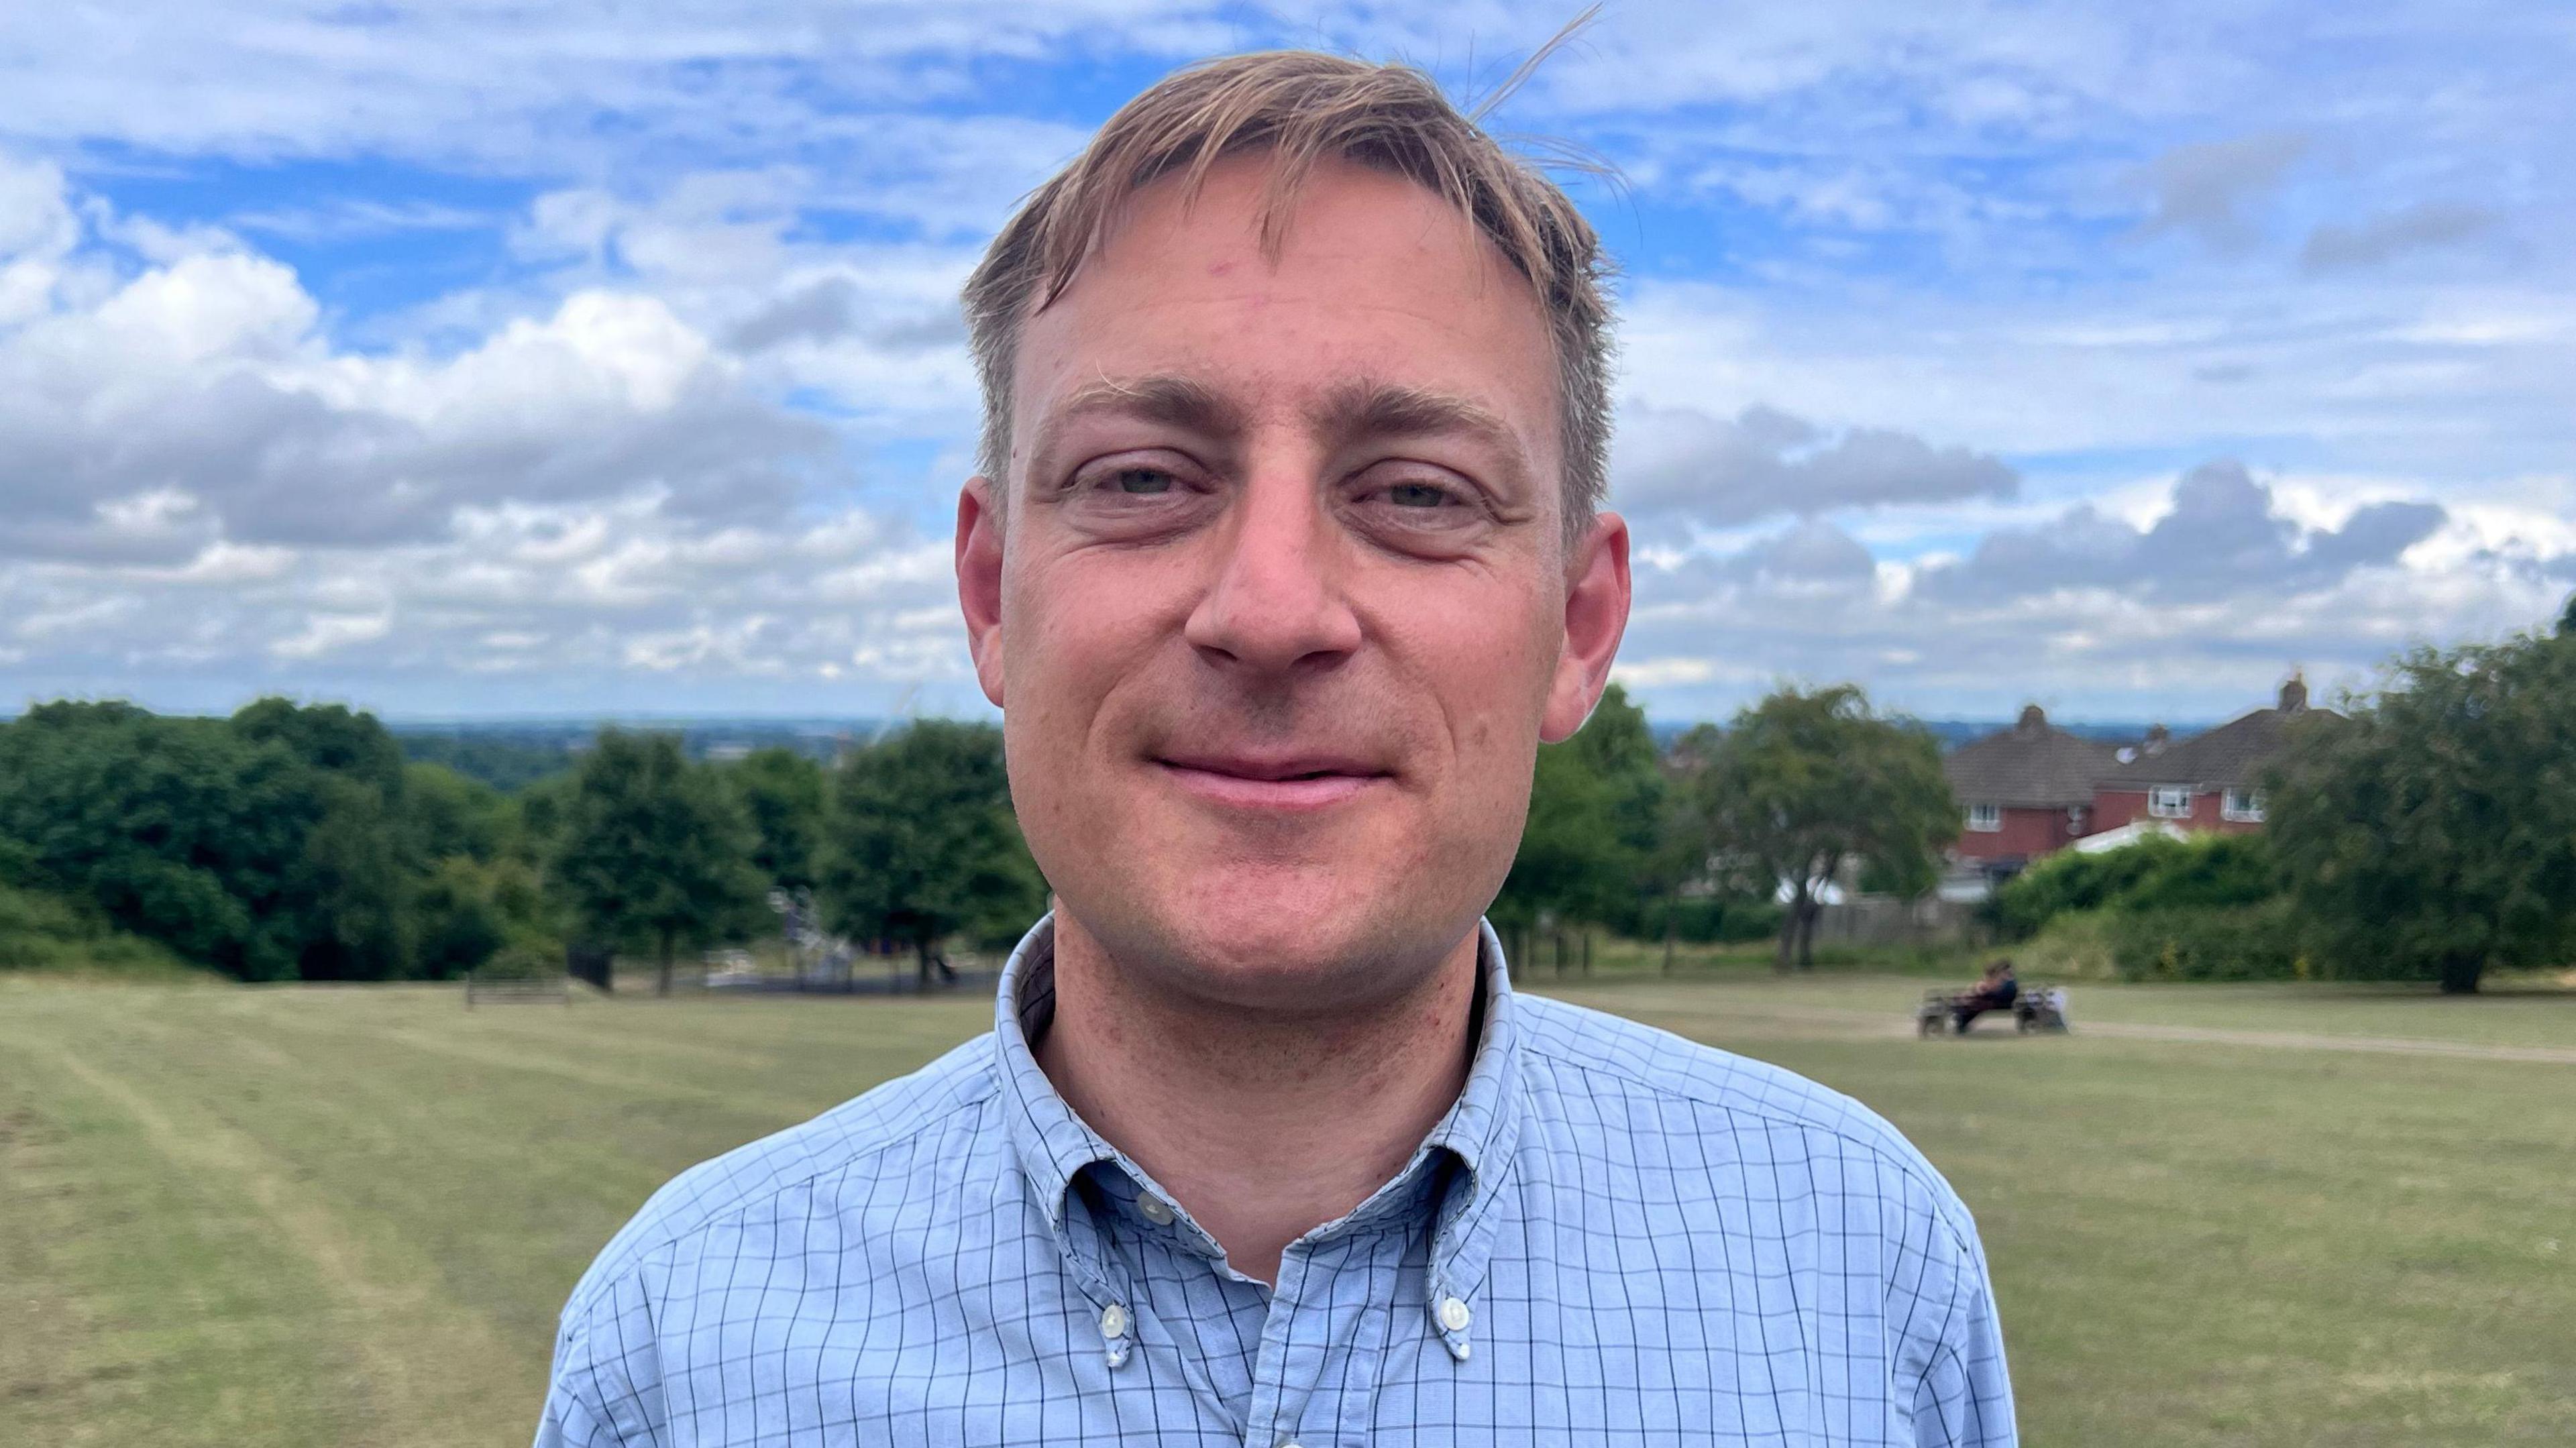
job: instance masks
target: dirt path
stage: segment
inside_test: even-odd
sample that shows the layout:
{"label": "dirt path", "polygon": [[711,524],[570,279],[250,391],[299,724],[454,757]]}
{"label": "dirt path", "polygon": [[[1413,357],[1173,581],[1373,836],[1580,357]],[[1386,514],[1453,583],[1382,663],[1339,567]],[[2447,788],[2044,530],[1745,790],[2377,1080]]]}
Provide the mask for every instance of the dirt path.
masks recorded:
{"label": "dirt path", "polygon": [[2360,1036],[2136,1023],[2081,1022],[2077,1028],[2087,1035],[2256,1047],[2424,1056],[2576,1066],[2576,1048],[2480,1044],[2416,1038]]}
{"label": "dirt path", "polygon": [[[2257,1048],[2395,1055],[2576,1066],[2576,1047],[2482,1044],[2431,1039],[2108,1021],[2079,1017],[2074,1030],[2079,1037],[2147,1040]],[[1660,1019],[1686,1018],[1695,1022],[1793,1022],[1846,1028],[1853,1035],[1904,1038],[1918,1034],[1913,1021],[1886,1011],[1775,1002],[1695,1003],[1688,1009],[1674,1009],[1660,1002],[1648,1013]],[[1584,1003],[1616,1007],[1617,1002],[1604,998]],[[2003,1034],[1991,1027],[1979,1034]]]}

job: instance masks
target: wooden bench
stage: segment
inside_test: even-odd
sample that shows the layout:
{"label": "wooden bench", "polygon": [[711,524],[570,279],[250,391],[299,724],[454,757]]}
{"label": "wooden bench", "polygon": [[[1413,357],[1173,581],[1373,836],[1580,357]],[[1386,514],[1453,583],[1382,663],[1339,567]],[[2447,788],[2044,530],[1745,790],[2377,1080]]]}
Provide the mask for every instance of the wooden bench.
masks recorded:
{"label": "wooden bench", "polygon": [[472,1010],[478,999],[500,1003],[551,1002],[569,1004],[568,976],[559,974],[536,976],[519,975],[497,976],[468,975],[465,984],[465,1007]]}

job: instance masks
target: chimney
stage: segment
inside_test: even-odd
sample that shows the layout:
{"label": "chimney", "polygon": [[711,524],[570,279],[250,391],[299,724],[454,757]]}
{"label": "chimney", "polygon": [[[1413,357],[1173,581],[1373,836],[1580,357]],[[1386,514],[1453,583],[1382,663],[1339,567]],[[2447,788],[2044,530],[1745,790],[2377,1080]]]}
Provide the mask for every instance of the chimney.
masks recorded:
{"label": "chimney", "polygon": [[2047,729],[2047,720],[2042,707],[2034,703],[2026,705],[2019,715],[2014,731],[2018,735],[2027,737],[2040,735]]}
{"label": "chimney", "polygon": [[2279,692],[2278,709],[2282,714],[2295,714],[2304,711],[2308,702],[2308,692],[2301,673],[2294,671],[2282,685]]}
{"label": "chimney", "polygon": [[2169,744],[2170,732],[2161,722],[2152,725],[2147,733],[2140,754],[2151,756],[2159,753]]}

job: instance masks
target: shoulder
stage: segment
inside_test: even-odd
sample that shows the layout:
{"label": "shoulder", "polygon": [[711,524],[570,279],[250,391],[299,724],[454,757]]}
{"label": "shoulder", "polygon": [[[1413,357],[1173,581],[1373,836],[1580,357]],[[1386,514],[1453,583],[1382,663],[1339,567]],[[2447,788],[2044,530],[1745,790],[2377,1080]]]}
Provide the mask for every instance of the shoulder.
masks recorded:
{"label": "shoulder", "polygon": [[1784,1142],[1811,1172],[1838,1175],[1843,1185],[1888,1199],[1885,1204],[1929,1215],[1964,1242],[1974,1242],[1974,1222],[1946,1180],[1896,1127],[1856,1099],[1775,1065],[1691,1041],[1667,1031],[1589,1008],[1543,997],[1517,995],[1526,1031],[1526,1050],[1543,1077],[1560,1089],[1576,1086],[1590,1094],[1624,1098],[1630,1107],[1658,1106],[1696,1121],[1703,1132],[1760,1132],[1776,1166]]}
{"label": "shoulder", "polygon": [[603,1249],[571,1296],[563,1315],[568,1324],[583,1316],[589,1304],[656,1255],[688,1240],[720,1233],[801,1190],[866,1192],[876,1168],[916,1143],[970,1124],[994,1096],[993,1040],[988,1032],[964,1043],[913,1073],[892,1079],[820,1115],[690,1168],[657,1191]]}

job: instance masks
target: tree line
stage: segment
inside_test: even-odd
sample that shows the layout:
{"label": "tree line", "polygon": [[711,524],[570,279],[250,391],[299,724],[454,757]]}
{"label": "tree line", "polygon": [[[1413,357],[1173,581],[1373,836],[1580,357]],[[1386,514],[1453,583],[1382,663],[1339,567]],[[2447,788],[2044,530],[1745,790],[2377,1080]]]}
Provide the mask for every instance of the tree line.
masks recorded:
{"label": "tree line", "polygon": [[47,702],[0,726],[0,937],[0,965],[45,957],[28,943],[45,932],[113,954],[135,940],[245,981],[445,979],[489,966],[539,969],[582,942],[650,957],[666,989],[678,952],[776,932],[769,891],[804,891],[835,930],[924,952],[961,930],[984,938],[1026,927],[1045,897],[1010,815],[998,730],[929,720],[824,765],[781,747],[722,764],[689,760],[674,736],[603,729],[574,770],[503,792],[439,764],[405,760],[398,742],[371,714],[270,698],[221,719],[161,716],[125,703]]}
{"label": "tree line", "polygon": [[[573,769],[502,791],[437,762],[405,759],[399,741],[368,713],[267,698],[225,719],[160,716],[126,703],[49,702],[0,727],[0,887],[58,917],[67,911],[243,980],[447,979],[499,962],[539,968],[579,942],[649,958],[665,988],[682,953],[774,933],[773,891],[807,901],[827,929],[914,953],[924,972],[944,939],[1006,943],[1044,909],[1045,887],[1011,814],[1000,732],[987,724],[922,720],[826,765],[783,747],[720,763],[689,759],[674,735],[603,729]],[[1929,735],[1873,714],[1856,688],[1781,692],[1722,731],[1702,728],[1659,750],[1642,712],[1616,685],[1572,742],[1540,751],[1522,846],[1492,915],[1523,951],[1591,929],[1695,940],[1779,935],[1784,962],[1811,950],[1815,889],[1849,858],[1899,880],[1928,879],[1952,812]],[[1772,899],[1780,879],[1794,881],[1785,910]]]}
{"label": "tree line", "polygon": [[[505,792],[404,752],[378,720],[342,707],[263,699],[224,719],[162,717],[124,703],[49,702],[0,727],[0,966],[12,963],[11,930],[138,940],[244,980],[448,978],[495,963],[556,961],[577,941],[651,958],[666,989],[679,953],[774,932],[773,891],[808,900],[827,929],[913,953],[925,977],[943,940],[1007,943],[1043,910],[1047,891],[1012,817],[999,730],[987,724],[923,720],[824,764],[782,747],[719,763],[688,759],[675,735],[603,729],[574,769]],[[2556,630],[2400,658],[2374,695],[2299,722],[2271,786],[2266,837],[2050,858],[2000,892],[1987,923],[2008,938],[2085,925],[2123,974],[2185,977],[2309,974],[2425,980],[2468,991],[2488,969],[2562,963],[2576,955],[2576,604]],[[1961,822],[1932,734],[1844,685],[1781,688],[1719,725],[1699,724],[1660,748],[1642,712],[1616,684],[1572,740],[1539,750],[1520,847],[1491,916],[1525,964],[1600,930],[1664,942],[1768,939],[1782,969],[1811,965],[1828,885],[1916,900],[1934,888]]]}

